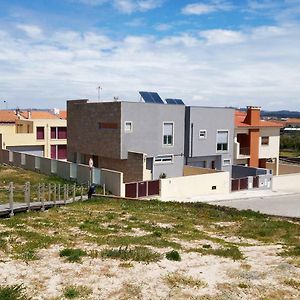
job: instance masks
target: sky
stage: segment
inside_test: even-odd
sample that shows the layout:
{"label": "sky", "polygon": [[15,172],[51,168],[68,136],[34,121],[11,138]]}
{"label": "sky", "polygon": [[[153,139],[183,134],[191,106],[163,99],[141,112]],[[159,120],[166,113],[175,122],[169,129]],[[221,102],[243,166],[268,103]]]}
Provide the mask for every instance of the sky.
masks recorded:
{"label": "sky", "polygon": [[0,0],[0,108],[65,108],[67,99],[89,99],[97,102],[98,94],[97,86],[101,86],[100,101],[110,101],[116,98],[126,101],[140,101],[138,91],[154,91],[159,93],[162,98],[182,98],[187,105],[220,106],[244,107],[248,105],[257,105],[267,110],[287,109],[300,111],[300,0],[208,0],[204,1],[188,0]]}

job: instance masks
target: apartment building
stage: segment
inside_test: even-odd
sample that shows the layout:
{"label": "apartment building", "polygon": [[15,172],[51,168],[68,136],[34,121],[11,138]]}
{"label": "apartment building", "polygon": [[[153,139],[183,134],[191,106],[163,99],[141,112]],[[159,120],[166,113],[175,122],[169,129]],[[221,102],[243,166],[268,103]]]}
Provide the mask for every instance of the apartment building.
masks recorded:
{"label": "apartment building", "polygon": [[275,175],[278,175],[279,154],[280,140],[280,131],[281,125],[276,122],[262,120],[260,116],[261,107],[249,106],[247,108],[247,112],[236,111],[235,116],[234,154],[234,164],[241,165],[246,165],[252,167],[256,167],[265,168],[267,160],[272,160],[276,162]]}
{"label": "apartment building", "polygon": [[233,151],[234,129],[234,118],[235,110],[230,108],[206,107],[200,107],[193,106],[189,107],[186,107],[185,126],[185,152],[186,164],[191,166],[221,170],[230,172],[233,162]]}
{"label": "apartment building", "polygon": [[8,110],[0,110],[0,125],[1,145],[3,149],[7,149],[13,151],[26,153],[49,158],[66,160],[67,156],[67,128],[66,113],[57,110],[53,111],[24,111],[18,110],[14,111]]}
{"label": "apartment building", "polygon": [[164,176],[171,177],[183,175],[184,157],[184,139],[185,105],[168,105],[161,103],[127,102],[103,102],[94,103],[87,100],[74,100],[67,102],[68,128],[68,160],[74,162],[88,164],[89,159],[93,158],[94,166],[124,172],[124,182],[157,179]]}

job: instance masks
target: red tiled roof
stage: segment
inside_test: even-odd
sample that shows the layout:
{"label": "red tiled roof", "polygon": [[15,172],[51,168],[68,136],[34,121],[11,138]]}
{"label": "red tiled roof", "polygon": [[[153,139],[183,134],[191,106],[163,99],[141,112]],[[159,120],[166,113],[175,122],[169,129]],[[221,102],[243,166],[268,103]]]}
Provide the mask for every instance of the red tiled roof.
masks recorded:
{"label": "red tiled roof", "polygon": [[60,119],[65,119],[66,121],[67,117],[67,112],[65,111],[60,111],[59,115],[58,115]]}
{"label": "red tiled roof", "polygon": [[[245,118],[247,114],[246,112],[238,111],[236,111],[235,114],[235,127],[256,127],[258,126],[252,126],[246,123],[244,123]],[[277,122],[262,120],[260,120],[260,123],[258,127],[278,127],[282,127],[282,124]]]}
{"label": "red tiled roof", "polygon": [[[22,111],[21,114],[24,118],[29,119],[57,119],[60,118],[56,115],[48,111],[31,111],[30,113],[27,111]],[[31,113],[31,117],[30,115]]]}
{"label": "red tiled roof", "polygon": [[15,123],[15,122],[18,118],[14,111],[4,110],[0,110],[0,123]]}
{"label": "red tiled roof", "polygon": [[300,118],[288,118],[285,122],[285,124],[300,124]]}

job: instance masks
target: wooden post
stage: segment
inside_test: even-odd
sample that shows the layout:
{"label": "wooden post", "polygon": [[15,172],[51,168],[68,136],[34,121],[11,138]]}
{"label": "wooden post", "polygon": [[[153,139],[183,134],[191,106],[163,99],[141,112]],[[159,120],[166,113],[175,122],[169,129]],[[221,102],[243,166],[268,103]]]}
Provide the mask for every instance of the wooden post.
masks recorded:
{"label": "wooden post", "polygon": [[106,193],[105,182],[103,185],[103,195],[107,194]]}
{"label": "wooden post", "polygon": [[69,184],[67,184],[66,187],[66,200],[70,199],[69,198]]}
{"label": "wooden post", "polygon": [[73,186],[73,202],[75,202],[76,196],[76,182]]}
{"label": "wooden post", "polygon": [[83,186],[81,186],[81,191],[80,200],[83,201]]}
{"label": "wooden post", "polygon": [[61,199],[61,186],[62,185],[58,184],[58,201],[62,200]]}
{"label": "wooden post", "polygon": [[41,210],[44,211],[45,211],[45,184],[43,183],[41,187],[41,201],[42,205]]}
{"label": "wooden post", "polygon": [[51,183],[49,183],[48,186],[48,201],[51,202]]}
{"label": "wooden post", "polygon": [[28,182],[26,182],[24,188],[24,194],[25,202],[27,205],[27,212],[31,211],[30,210],[30,183]]}
{"label": "wooden post", "polygon": [[53,187],[54,191],[53,189],[54,194],[53,197],[54,206],[56,206],[56,195],[57,197],[56,193],[57,189],[56,190],[56,185],[55,183]]}
{"label": "wooden post", "polygon": [[64,189],[64,204],[66,204],[66,199],[67,197],[66,192],[67,194],[67,188],[65,183],[63,187]]}
{"label": "wooden post", "polygon": [[40,183],[38,183],[37,192],[37,198],[38,202],[41,202],[41,190],[40,192],[41,187]]}
{"label": "wooden post", "polygon": [[9,202],[10,212],[9,216],[12,217],[14,216],[13,201],[13,191],[14,187],[13,186],[13,182],[10,182],[9,185]]}

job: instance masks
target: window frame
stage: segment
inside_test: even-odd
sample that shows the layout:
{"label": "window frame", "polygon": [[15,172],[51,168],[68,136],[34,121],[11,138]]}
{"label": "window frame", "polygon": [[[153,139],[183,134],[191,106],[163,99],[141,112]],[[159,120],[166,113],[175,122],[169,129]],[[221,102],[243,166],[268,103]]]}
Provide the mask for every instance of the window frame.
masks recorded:
{"label": "window frame", "polygon": [[[231,164],[231,159],[229,158],[224,158],[223,161],[222,166],[230,166]],[[228,161],[230,163],[225,163],[225,161]]]}
{"label": "window frame", "polygon": [[[45,140],[45,126],[37,126],[36,129],[36,140],[41,141]],[[43,138],[38,138],[38,130],[42,128],[43,130]]]}
{"label": "window frame", "polygon": [[[157,165],[166,164],[173,164],[174,162],[174,155],[172,154],[165,154],[161,155],[158,155],[153,158],[153,164]],[[163,158],[168,158],[168,157],[172,159],[170,160],[163,160]]]}
{"label": "window frame", "polygon": [[[162,132],[162,146],[165,147],[174,147],[175,136],[173,135],[175,135],[174,124],[175,124],[174,121],[163,121]],[[169,143],[165,144],[164,142],[165,138],[164,138],[165,136],[169,137],[169,135],[165,135],[164,132],[164,125],[167,124],[172,124],[172,142],[170,145]]]}
{"label": "window frame", "polygon": [[[228,153],[230,148],[229,145],[230,136],[230,132],[229,129],[219,129],[217,130],[216,139],[216,149],[217,153]],[[225,143],[218,143],[218,133],[220,132],[227,132],[227,148],[226,150],[222,149],[219,150],[218,148],[218,144],[225,145]]]}
{"label": "window frame", "polygon": [[[261,136],[261,146],[269,146],[270,142],[270,137],[268,136]],[[267,139],[267,143],[263,142],[264,139]]]}
{"label": "window frame", "polygon": [[[207,130],[204,129],[200,129],[199,132],[198,136],[200,140],[207,139]],[[204,136],[201,136],[200,133],[203,132],[204,134]]]}
{"label": "window frame", "polygon": [[[132,133],[133,131],[133,121],[124,121],[124,132],[127,133]],[[126,124],[130,124],[130,130],[127,130],[126,128]]]}

